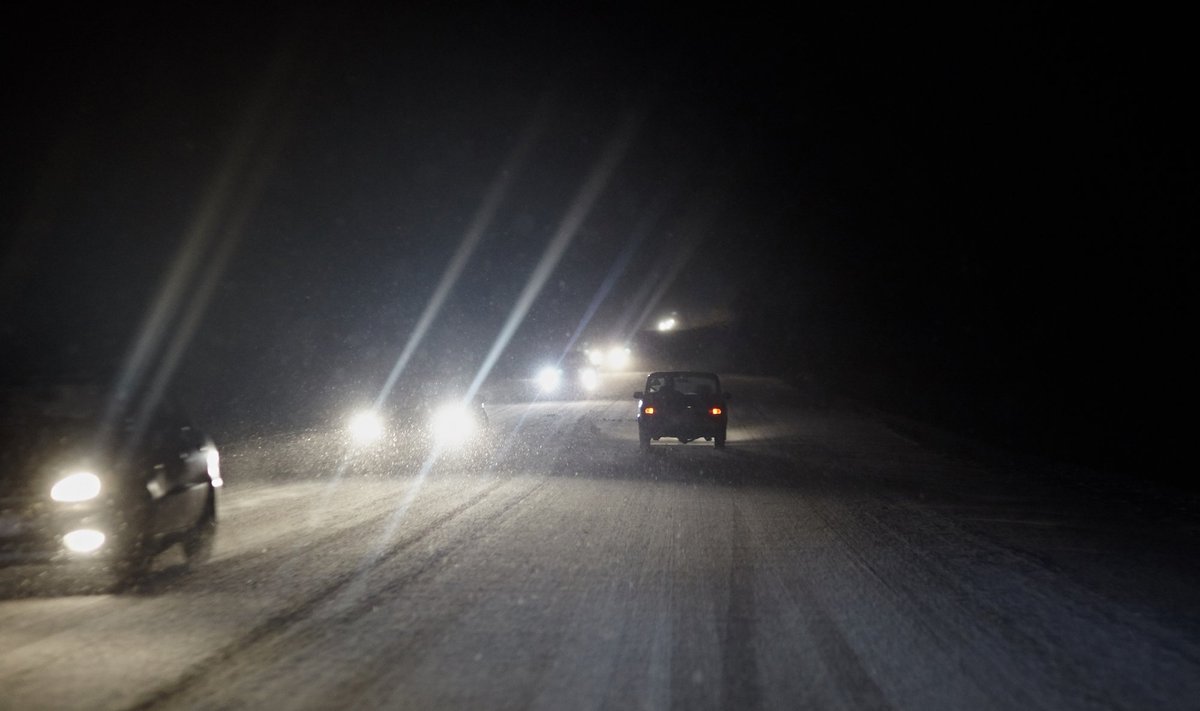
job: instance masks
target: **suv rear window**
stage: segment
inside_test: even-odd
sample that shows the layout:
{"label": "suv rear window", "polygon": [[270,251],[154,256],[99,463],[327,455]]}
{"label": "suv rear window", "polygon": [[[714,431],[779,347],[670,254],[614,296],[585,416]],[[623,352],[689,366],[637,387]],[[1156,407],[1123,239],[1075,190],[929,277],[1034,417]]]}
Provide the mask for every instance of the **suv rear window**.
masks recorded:
{"label": "suv rear window", "polygon": [[700,374],[682,374],[676,375],[663,374],[648,376],[645,392],[654,393],[672,391],[687,395],[693,394],[704,396],[710,396],[719,392],[719,385],[715,376]]}

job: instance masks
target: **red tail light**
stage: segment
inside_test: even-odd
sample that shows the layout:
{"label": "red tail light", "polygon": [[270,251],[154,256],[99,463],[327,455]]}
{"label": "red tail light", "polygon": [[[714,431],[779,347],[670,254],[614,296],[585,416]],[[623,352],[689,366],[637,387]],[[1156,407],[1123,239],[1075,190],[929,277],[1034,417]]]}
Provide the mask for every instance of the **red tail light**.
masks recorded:
{"label": "red tail light", "polygon": [[722,408],[716,407],[712,407],[709,413],[715,416],[721,415],[723,411]]}
{"label": "red tail light", "polygon": [[655,412],[655,408],[651,406],[648,406],[643,409],[643,413],[647,415],[653,415]]}

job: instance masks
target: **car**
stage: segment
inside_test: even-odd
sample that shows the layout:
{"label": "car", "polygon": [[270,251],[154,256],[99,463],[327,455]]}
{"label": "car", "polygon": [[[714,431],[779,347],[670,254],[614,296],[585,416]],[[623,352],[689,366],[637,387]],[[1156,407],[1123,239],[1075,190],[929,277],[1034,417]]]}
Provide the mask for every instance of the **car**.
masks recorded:
{"label": "car", "polygon": [[628,344],[615,343],[607,347],[588,347],[583,352],[589,364],[599,369],[616,372],[626,371],[629,367],[633,356]]}
{"label": "car", "polygon": [[3,385],[0,394],[0,566],[35,564],[64,564],[108,574],[118,587],[138,581],[149,569],[156,555],[179,543],[188,566],[197,564],[211,557],[217,529],[217,494],[222,485],[218,451],[211,438],[195,427],[173,400],[163,399],[153,407],[136,407],[132,415],[113,414],[108,389],[95,383],[62,381]]}
{"label": "car", "polygon": [[561,357],[556,364],[543,366],[538,372],[536,378],[537,392],[540,397],[556,398],[585,399],[591,396],[600,384],[600,375],[598,369],[589,360],[587,355],[580,351],[570,351]]}
{"label": "car", "polygon": [[644,391],[636,391],[633,397],[639,400],[637,418],[640,447],[648,450],[652,441],[665,437],[675,437],[683,444],[701,438],[714,443],[715,448],[724,448],[726,443],[729,393],[723,392],[718,375],[711,372],[687,371],[651,372],[647,377]]}
{"label": "car", "polygon": [[387,406],[383,407],[365,407],[352,413],[347,422],[346,433],[352,452],[386,454],[394,448],[407,446],[414,442],[429,447],[436,447],[440,453],[470,452],[488,438],[490,424],[483,398],[476,396],[467,401],[457,398],[435,397],[431,395],[420,405],[408,407]]}

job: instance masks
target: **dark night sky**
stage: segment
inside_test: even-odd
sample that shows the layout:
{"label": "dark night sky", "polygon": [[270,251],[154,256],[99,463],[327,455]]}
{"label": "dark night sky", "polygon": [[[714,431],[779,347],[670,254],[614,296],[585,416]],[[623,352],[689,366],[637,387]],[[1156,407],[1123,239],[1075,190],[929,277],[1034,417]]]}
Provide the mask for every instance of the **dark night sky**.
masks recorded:
{"label": "dark night sky", "polygon": [[240,409],[262,417],[368,393],[383,379],[490,185],[526,130],[537,136],[414,368],[458,376],[473,373],[575,195],[624,121],[636,125],[628,149],[499,366],[520,373],[531,354],[563,347],[622,250],[636,249],[584,337],[601,338],[641,307],[638,289],[690,254],[659,308],[723,326],[733,369],[769,372],[858,394],[891,407],[1049,450],[1126,466],[1143,450],[1164,448],[1181,430],[1129,414],[1151,392],[1180,392],[1193,362],[1179,334],[1196,320],[1184,287],[1192,268],[1196,183],[1186,48],[1170,17],[1080,18],[1054,11],[940,16],[853,14],[790,17],[740,8],[716,14],[604,10],[443,12],[420,8],[381,12],[309,8],[235,17],[199,10],[182,17],[107,10],[87,16],[27,18],[6,28],[1,310],[8,343],[121,357],[188,231],[203,225],[205,265],[228,239],[235,247],[182,364],[181,387],[204,393],[206,412]]}

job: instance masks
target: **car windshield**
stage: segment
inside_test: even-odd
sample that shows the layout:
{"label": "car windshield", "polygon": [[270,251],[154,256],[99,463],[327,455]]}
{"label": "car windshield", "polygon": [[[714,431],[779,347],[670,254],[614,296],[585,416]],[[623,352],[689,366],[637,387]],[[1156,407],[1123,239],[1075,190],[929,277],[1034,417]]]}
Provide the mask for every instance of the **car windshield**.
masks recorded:
{"label": "car windshield", "polygon": [[648,377],[645,389],[646,393],[656,393],[661,392],[669,388],[670,379],[666,376],[658,375]]}
{"label": "car windshield", "polygon": [[714,376],[699,374],[676,375],[672,380],[675,391],[686,395],[693,395],[710,396],[718,392],[717,380]]}
{"label": "car windshield", "polygon": [[710,374],[692,373],[675,373],[671,374],[654,374],[648,377],[644,391],[648,393],[673,392],[688,395],[710,396],[719,393],[719,384],[716,376]]}

